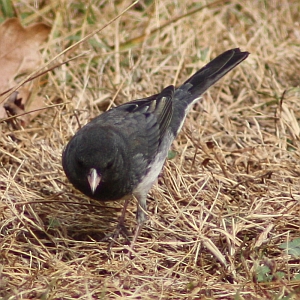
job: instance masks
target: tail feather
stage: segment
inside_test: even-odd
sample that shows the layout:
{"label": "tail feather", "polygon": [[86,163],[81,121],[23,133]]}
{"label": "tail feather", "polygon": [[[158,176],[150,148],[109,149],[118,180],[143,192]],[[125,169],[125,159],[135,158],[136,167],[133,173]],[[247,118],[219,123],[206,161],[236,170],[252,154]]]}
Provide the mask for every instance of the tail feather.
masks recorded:
{"label": "tail feather", "polygon": [[241,52],[239,48],[235,48],[227,51],[220,55],[214,59],[188,79],[185,83],[175,90],[173,102],[173,114],[170,123],[170,128],[175,137],[179,132],[189,108],[192,103],[198,100],[203,93],[211,86],[215,83],[240,63],[248,57],[249,53],[247,52]]}
{"label": "tail feather", "polygon": [[184,83],[180,88],[188,91],[193,96],[197,97],[204,93],[207,89],[215,83],[240,63],[248,57],[249,53],[247,52],[241,52],[239,48],[235,48],[227,51],[218,56],[197,72]]}

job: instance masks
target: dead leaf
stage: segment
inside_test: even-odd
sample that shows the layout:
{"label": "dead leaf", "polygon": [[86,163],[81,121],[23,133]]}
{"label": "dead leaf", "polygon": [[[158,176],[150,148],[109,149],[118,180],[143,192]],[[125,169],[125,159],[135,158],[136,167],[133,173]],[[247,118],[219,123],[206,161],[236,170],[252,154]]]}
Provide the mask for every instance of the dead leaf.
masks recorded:
{"label": "dead leaf", "polygon": [[[7,20],[0,25],[0,64],[1,68],[0,87],[0,94],[8,90],[16,85],[15,77],[30,72],[37,68],[41,61],[40,49],[44,41],[47,39],[51,29],[48,25],[41,23],[37,23],[24,28],[16,17]],[[13,110],[9,110],[10,114],[18,114],[23,106],[23,112],[28,111],[27,104],[29,97],[30,99],[30,107],[38,108],[42,108],[43,106],[42,98],[36,95],[36,87],[34,95],[33,86],[37,87],[38,79],[35,80],[26,86],[22,86],[18,91],[18,99],[16,106],[12,106],[12,97],[8,102],[9,107],[19,108],[15,111]],[[4,107],[4,100],[7,96],[6,94],[5,97],[0,100],[0,120],[8,116]],[[25,127],[28,123],[30,118],[26,117],[21,124]]]}
{"label": "dead leaf", "polygon": [[[9,97],[4,103],[4,109],[11,115],[19,115],[24,113],[25,109],[24,105],[22,103],[22,99],[27,98],[28,98],[28,94],[26,98],[26,96],[18,96],[19,92],[15,91]],[[26,126],[26,124],[28,124],[30,120],[30,118],[29,114],[26,114],[19,117],[18,116],[18,121],[20,121],[22,127]],[[20,124],[14,122],[12,123],[15,129],[20,129],[18,125]]]}

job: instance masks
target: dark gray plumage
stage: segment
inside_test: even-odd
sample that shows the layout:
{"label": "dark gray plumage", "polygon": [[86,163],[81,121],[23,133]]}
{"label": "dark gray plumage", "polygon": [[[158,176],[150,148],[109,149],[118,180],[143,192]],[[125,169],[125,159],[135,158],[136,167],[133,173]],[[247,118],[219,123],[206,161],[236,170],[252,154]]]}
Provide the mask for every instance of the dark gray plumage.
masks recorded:
{"label": "dark gray plumage", "polygon": [[172,85],[165,88],[161,93],[142,99],[135,100],[116,107],[98,116],[78,131],[71,139],[63,152],[62,163],[65,173],[72,184],[83,193],[92,198],[103,201],[117,200],[129,195],[134,195],[138,201],[137,217],[138,227],[135,237],[136,238],[141,227],[146,218],[146,199],[149,191],[161,170],[172,142],[180,130],[190,106],[211,86],[250,55],[248,52],[242,52],[237,48],[225,52],[217,57],[196,73],[177,89]]}

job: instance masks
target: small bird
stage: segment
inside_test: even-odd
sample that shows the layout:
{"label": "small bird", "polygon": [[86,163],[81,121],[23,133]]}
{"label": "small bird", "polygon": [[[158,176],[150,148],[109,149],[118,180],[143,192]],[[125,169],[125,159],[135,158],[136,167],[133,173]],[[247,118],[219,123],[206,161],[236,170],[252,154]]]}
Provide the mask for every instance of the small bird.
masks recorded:
{"label": "small bird", "polygon": [[111,109],[96,117],[77,132],[71,139],[63,151],[62,160],[63,168],[68,179],[76,188],[86,195],[94,199],[102,201],[117,200],[133,195],[138,201],[136,215],[138,224],[132,242],[134,243],[147,217],[147,194],[160,173],[166,159],[170,146],[180,130],[190,107],[195,103],[206,90],[248,57],[249,52],[241,52],[238,47],[224,52],[201,69],[180,86],[176,88],[172,85],[165,88],[159,93],[146,98],[131,101]]}

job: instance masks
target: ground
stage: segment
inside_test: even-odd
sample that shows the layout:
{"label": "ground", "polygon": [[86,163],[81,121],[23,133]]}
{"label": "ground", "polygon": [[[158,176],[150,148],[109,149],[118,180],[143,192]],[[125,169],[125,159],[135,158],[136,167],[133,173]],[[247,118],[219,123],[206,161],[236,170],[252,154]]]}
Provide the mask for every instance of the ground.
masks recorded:
{"label": "ground", "polygon": [[[132,7],[117,20],[111,21],[131,4],[130,0],[108,1],[18,1],[13,12],[25,26],[35,22],[43,22],[53,27],[42,53],[44,62],[40,65],[49,68],[57,64],[71,60],[43,75],[39,90],[47,108],[26,127],[16,127],[7,121],[1,121],[0,150],[0,249],[0,298],[5,299],[296,299],[300,283],[299,269],[300,193],[299,133],[300,105],[299,73],[300,65],[300,2],[295,0],[278,1],[204,1],[144,0]],[[102,203],[89,199],[73,188],[66,178],[61,165],[61,154],[70,137],[93,117],[113,106],[157,93],[166,85],[183,83],[190,75],[223,51],[236,47],[251,53],[248,59],[212,87],[192,109],[179,136],[173,144],[163,171],[148,196],[149,219],[136,243],[132,256],[128,257],[128,243],[121,235],[108,252],[108,242],[101,239],[113,232],[125,201]],[[134,231],[136,204],[133,199],[127,210],[125,223],[129,231]],[[88,39],[83,40],[89,33],[99,30]],[[78,45],[62,52],[79,41]]]}

